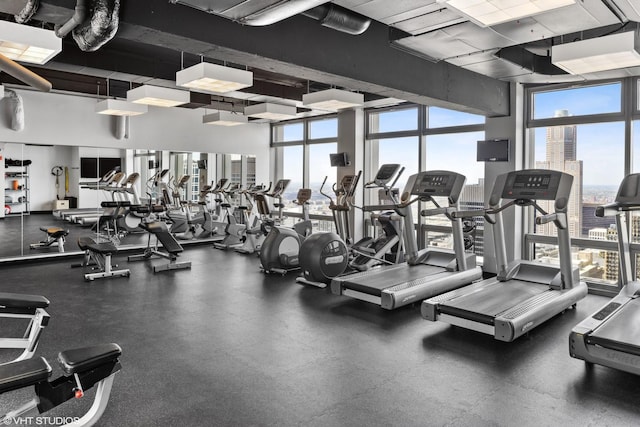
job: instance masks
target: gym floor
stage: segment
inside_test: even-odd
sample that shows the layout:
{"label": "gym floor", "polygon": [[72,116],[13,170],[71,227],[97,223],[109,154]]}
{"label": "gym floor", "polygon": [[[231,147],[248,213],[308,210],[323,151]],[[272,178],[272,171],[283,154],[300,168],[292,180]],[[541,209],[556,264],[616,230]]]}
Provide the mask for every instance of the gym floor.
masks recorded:
{"label": "gym floor", "polygon": [[[122,371],[117,375],[109,404],[99,424],[103,426],[203,426],[294,425],[341,426],[345,425],[554,426],[636,426],[640,415],[638,377],[598,365],[588,370],[583,362],[568,357],[568,333],[574,325],[601,306],[607,299],[591,295],[570,310],[512,343],[500,343],[485,335],[442,324],[427,322],[420,317],[418,305],[389,312],[364,302],[332,295],[327,289],[308,288],[294,283],[295,276],[263,275],[257,257],[216,250],[207,245],[187,249],[180,258],[192,261],[192,269],[153,274],[150,266],[167,260],[128,263],[121,255],[115,261],[131,269],[131,277],[84,282],[81,270],[69,268],[70,260],[2,266],[2,291],[41,294],[49,298],[51,322],[44,332],[37,353],[49,359],[56,377],[60,372],[55,360],[58,350],[114,341],[123,347]],[[93,398],[93,390],[83,400],[66,403],[45,416],[80,416]],[[0,396],[0,409],[12,408],[30,398],[32,390],[21,390]],[[3,361],[16,356],[16,352],[2,350]]]}

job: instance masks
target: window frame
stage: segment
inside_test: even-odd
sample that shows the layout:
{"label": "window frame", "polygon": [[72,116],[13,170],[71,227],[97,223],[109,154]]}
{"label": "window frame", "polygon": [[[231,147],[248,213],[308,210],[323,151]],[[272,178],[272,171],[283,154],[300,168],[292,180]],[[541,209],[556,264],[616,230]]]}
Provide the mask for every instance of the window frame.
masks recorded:
{"label": "window frame", "polygon": [[[373,147],[374,141],[389,139],[418,137],[418,171],[424,171],[428,155],[427,136],[473,132],[486,132],[486,118],[484,123],[431,128],[427,126],[429,106],[410,103],[405,103],[397,106],[365,109],[365,134],[364,138],[365,150],[364,176],[370,181],[376,171],[370,170],[373,164],[372,156],[377,155],[378,151],[377,143]],[[380,132],[371,132],[371,113],[380,114],[389,111],[409,110],[410,109],[417,109],[417,119],[416,128],[402,131]],[[425,247],[428,241],[428,233],[435,233],[452,232],[451,227],[426,224],[422,217],[418,216],[414,220],[419,231],[418,236],[418,244],[420,248]],[[483,238],[484,229],[476,229],[476,236]],[[365,204],[372,202],[368,198],[369,194],[365,194]],[[424,202],[419,202],[419,210],[424,209]],[[373,226],[365,219],[366,226],[371,227]]]}
{"label": "window frame", "polygon": [[[575,126],[616,122],[624,122],[624,177],[632,171],[633,149],[632,131],[633,121],[640,119],[640,107],[638,103],[640,87],[640,77],[628,77],[619,79],[608,79],[596,81],[587,81],[579,83],[555,84],[525,87],[524,93],[525,141],[525,166],[535,167],[535,140],[534,136],[535,129],[556,126]],[[609,113],[582,115],[553,118],[534,119],[534,95],[541,92],[560,91],[580,87],[596,86],[620,82],[621,111],[616,113]],[[523,215],[525,235],[523,241],[523,259],[533,260],[535,254],[534,244],[552,244],[556,242],[555,237],[533,233],[534,214],[530,208],[529,214]],[[592,239],[581,237],[571,239],[571,247],[600,250],[617,251],[617,242]],[[582,278],[586,282],[591,293],[612,296],[618,293],[621,288],[620,280],[614,285]],[[640,253],[640,243],[630,243],[630,247],[633,271],[636,271],[636,258]],[[627,213],[627,223],[630,223],[630,215]],[[631,227],[627,231],[631,234]]]}
{"label": "window frame", "polygon": [[[309,174],[310,166],[309,146],[317,144],[332,143],[338,143],[339,124],[337,112],[316,117],[309,117],[291,120],[275,123],[271,125],[270,139],[270,147],[275,150],[275,165],[273,179],[284,176],[283,166],[283,153],[280,149],[284,147],[299,146],[303,146],[303,157],[302,161],[303,165],[303,188],[309,188]],[[280,127],[299,123],[303,123],[303,139],[294,141],[276,141],[276,133]],[[311,124],[329,120],[336,120],[336,137],[311,138]],[[332,215],[327,215],[309,214],[310,219],[324,221],[333,221]],[[295,218],[302,218],[302,213],[293,211],[283,211],[287,216]]]}

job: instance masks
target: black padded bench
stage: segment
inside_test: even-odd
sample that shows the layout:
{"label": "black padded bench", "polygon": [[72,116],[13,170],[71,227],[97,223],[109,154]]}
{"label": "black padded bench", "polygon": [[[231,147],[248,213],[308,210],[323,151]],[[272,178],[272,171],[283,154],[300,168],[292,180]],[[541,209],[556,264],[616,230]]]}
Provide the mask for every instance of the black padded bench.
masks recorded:
{"label": "black padded bench", "polygon": [[52,368],[43,357],[39,357],[0,365],[0,394],[7,392],[34,385],[48,379],[52,372]]}
{"label": "black padded bench", "polygon": [[89,265],[91,260],[93,260],[99,271],[94,273],[89,273],[85,274],[85,280],[92,281],[98,278],[103,278],[116,276],[129,277],[130,273],[129,269],[114,270],[111,261],[112,255],[118,251],[117,247],[111,242],[98,242],[87,236],[83,236],[78,239],[78,247],[85,252],[85,257],[82,266],[85,267]]}
{"label": "black padded bench", "polygon": [[21,349],[24,351],[13,361],[18,361],[31,358],[35,352],[41,333],[48,324],[50,317],[45,309],[49,306],[49,300],[43,296],[39,295],[21,294],[0,292],[0,318],[23,319],[28,320],[28,324],[22,336],[18,337],[0,337],[0,348],[7,349]]}
{"label": "black padded bench", "polygon": [[85,426],[95,425],[103,413],[107,405],[115,374],[121,370],[119,359],[123,351],[117,344],[111,343],[64,351],[58,354],[58,361],[63,371],[63,375],[51,381],[52,368],[44,358],[40,357],[0,365],[0,394],[31,387],[36,396],[31,400],[0,416],[0,424],[14,424],[14,420],[31,418],[55,408],[68,401],[84,397],[86,390],[96,387],[93,403],[84,415],[68,425]]}
{"label": "black padded bench", "polygon": [[[176,262],[179,255],[183,250],[183,248],[170,232],[166,224],[160,221],[146,223],[141,223],[140,227],[146,230],[149,234],[148,245],[143,254],[129,256],[127,261],[136,261],[149,259],[154,255],[162,257],[170,260],[169,264],[157,265],[153,266],[154,273],[171,270],[191,268],[191,261],[180,262]],[[156,236],[156,243],[154,247],[151,246],[151,235]],[[159,250],[160,243],[165,252]]]}
{"label": "black padded bench", "polygon": [[64,253],[64,244],[66,236],[69,234],[69,230],[60,227],[54,226],[42,226],[38,228],[46,234],[46,239],[41,241],[37,243],[30,244],[30,249],[34,249],[57,246],[59,252]]}

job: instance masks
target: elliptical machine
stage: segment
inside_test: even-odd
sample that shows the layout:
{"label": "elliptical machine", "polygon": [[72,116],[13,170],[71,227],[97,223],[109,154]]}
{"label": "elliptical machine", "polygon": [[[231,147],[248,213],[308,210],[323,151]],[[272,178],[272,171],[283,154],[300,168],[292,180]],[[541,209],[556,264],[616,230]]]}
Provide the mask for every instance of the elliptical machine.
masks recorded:
{"label": "elliptical machine", "polygon": [[[308,202],[311,196],[311,189],[303,188],[298,191],[296,199],[292,202],[302,207],[303,220],[299,221],[291,228],[271,224],[271,228],[263,242],[260,252],[261,270],[267,274],[272,272],[284,275],[288,272],[299,269],[299,255],[301,243],[312,234],[312,224],[309,218],[308,207]],[[257,196],[260,197],[264,198],[263,194]]]}
{"label": "elliptical machine", "polygon": [[[304,275],[296,278],[296,282],[325,288],[327,284],[322,281],[324,277],[331,278],[343,273],[349,265],[349,247],[352,243],[348,215],[353,201],[354,193],[362,173],[360,170],[356,175],[351,174],[343,176],[339,184],[334,183],[332,187],[336,199],[322,191],[329,177],[325,177],[319,192],[330,200],[329,208],[332,212],[333,218],[337,233],[331,232],[313,234],[303,242],[300,248],[300,255],[299,264]],[[322,252],[324,262],[320,263],[312,261],[318,258],[316,251]],[[309,256],[308,251],[312,251],[315,255]]]}
{"label": "elliptical machine", "polygon": [[[335,203],[330,195],[320,192],[331,200],[330,205],[334,219],[337,233],[317,233],[303,242],[300,251],[300,264],[303,275],[295,280],[299,283],[325,288],[331,279],[344,273],[348,268],[363,271],[382,263],[392,264],[402,262],[401,226],[398,216],[393,212],[389,212],[390,206],[385,204],[363,207],[364,212],[387,211],[377,216],[384,234],[376,238],[366,237],[355,243],[351,242],[349,222],[349,211],[353,205],[353,197],[361,172],[356,175],[345,175],[338,186],[333,188],[336,198]],[[399,164],[384,164],[379,169],[373,181],[363,185],[366,189],[380,188],[383,198],[396,203],[393,187],[404,170]]]}

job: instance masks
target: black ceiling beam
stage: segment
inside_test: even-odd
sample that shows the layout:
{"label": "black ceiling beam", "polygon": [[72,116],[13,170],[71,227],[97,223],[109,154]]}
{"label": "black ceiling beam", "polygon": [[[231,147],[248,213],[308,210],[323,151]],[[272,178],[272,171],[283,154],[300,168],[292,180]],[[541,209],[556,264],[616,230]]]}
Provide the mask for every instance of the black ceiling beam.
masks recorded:
{"label": "black ceiling beam", "polygon": [[[428,105],[434,105],[494,116],[509,115],[509,84],[444,62],[433,63],[390,47],[388,27],[375,21],[361,36],[353,36],[326,28],[303,16],[296,16],[266,27],[243,26],[234,22],[184,6],[173,4],[165,0],[123,1],[120,16],[120,28],[116,36],[118,41],[139,42],[179,52],[185,52],[314,81],[320,82],[387,97],[394,97]],[[54,9],[62,7],[74,8],[68,0],[42,0],[43,6]]]}

